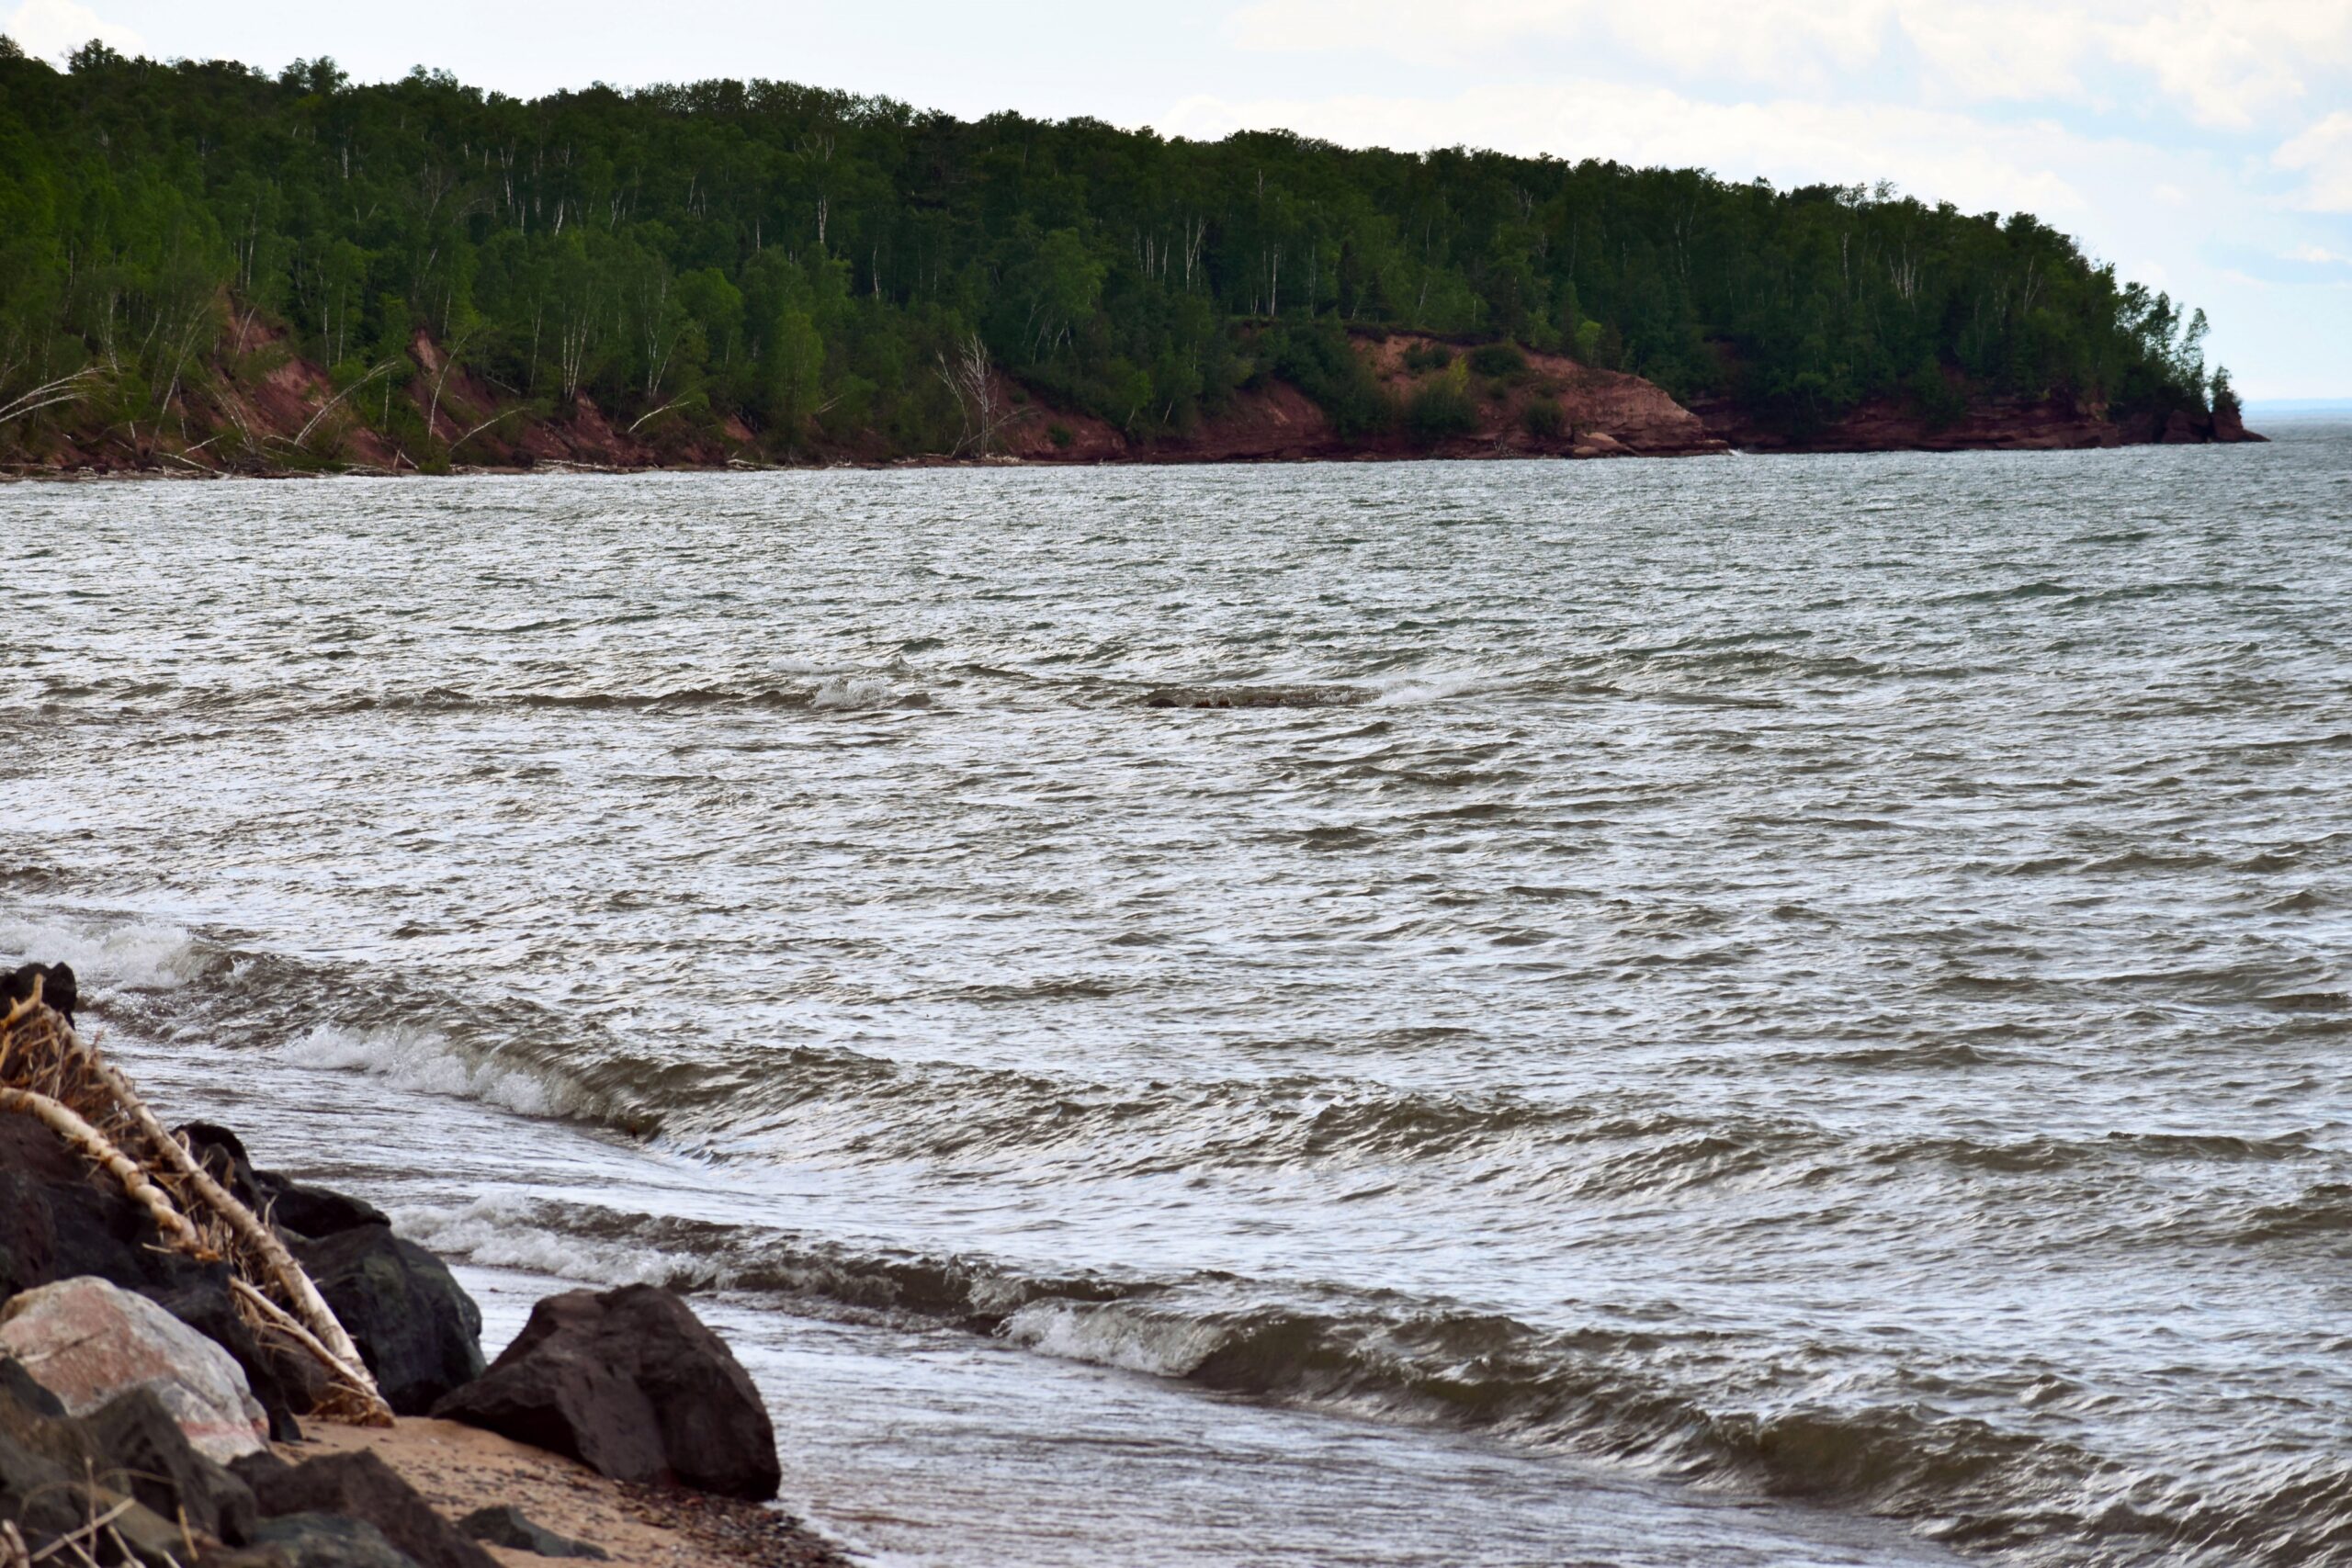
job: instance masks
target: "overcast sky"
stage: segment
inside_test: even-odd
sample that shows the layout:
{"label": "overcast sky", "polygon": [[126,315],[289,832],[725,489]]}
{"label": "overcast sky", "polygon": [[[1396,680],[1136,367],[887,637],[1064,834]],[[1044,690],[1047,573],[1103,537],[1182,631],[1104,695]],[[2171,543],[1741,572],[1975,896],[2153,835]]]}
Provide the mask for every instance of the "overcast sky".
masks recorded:
{"label": "overcast sky", "polygon": [[717,75],[776,77],[888,96],[967,116],[1006,107],[1213,138],[1239,128],[1278,126],[1349,143],[1418,148],[1464,142],[1519,152],[1687,165],[1781,184],[1892,180],[1907,192],[1974,210],[2032,209],[2132,276],[2210,310],[2211,348],[2250,398],[2352,397],[2352,0],[1226,0],[1150,8],[1057,0],[865,0],[852,6],[786,0],[427,0],[360,7],[281,0],[0,0],[5,28],[31,52],[53,55],[93,36],[156,58],[227,56],[274,69],[298,55],[331,54],[362,81],[399,76],[419,62],[522,96],[600,79],[622,85]]}

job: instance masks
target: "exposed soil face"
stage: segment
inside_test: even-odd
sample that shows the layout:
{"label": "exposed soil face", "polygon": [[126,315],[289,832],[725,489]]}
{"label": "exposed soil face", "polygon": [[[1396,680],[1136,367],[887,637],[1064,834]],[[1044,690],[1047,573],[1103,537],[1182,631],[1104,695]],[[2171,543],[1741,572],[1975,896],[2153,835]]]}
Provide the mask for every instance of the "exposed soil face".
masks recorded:
{"label": "exposed soil face", "polygon": [[1973,403],[1959,419],[1940,424],[1907,402],[1883,400],[1868,402],[1815,431],[1796,433],[1770,424],[1724,399],[1694,400],[1691,407],[1709,431],[1741,450],[1755,452],[1838,452],[2081,449],[2143,445],[2261,442],[2267,438],[2248,431],[2235,414],[2200,415],[2177,410],[2165,420],[2115,419],[2104,408],[2085,408],[2067,400],[1985,400]]}
{"label": "exposed soil face", "polygon": [[[2174,413],[2165,422],[2112,420],[2105,410],[2064,402],[1981,401],[1940,425],[1905,400],[1871,402],[1818,429],[1793,434],[1720,398],[1684,405],[1645,378],[1525,349],[1497,362],[1419,333],[1366,333],[1351,341],[1382,393],[1403,412],[1444,381],[1457,393],[1455,434],[1416,440],[1406,417],[1372,434],[1344,434],[1300,388],[1271,377],[1238,391],[1217,412],[1182,434],[1139,436],[1097,416],[1059,408],[999,372],[989,381],[999,420],[991,441],[957,454],[899,461],[1084,464],[1698,455],[1726,452],[2038,449],[2261,440],[2234,417]],[[142,472],[187,475],[418,471],[418,457],[372,426],[365,409],[401,399],[435,439],[425,459],[458,468],[610,470],[771,466],[776,446],[736,415],[718,421],[668,409],[623,425],[584,395],[560,408],[529,400],[445,358],[443,346],[419,332],[409,355],[422,374],[339,390],[324,368],[298,356],[288,333],[248,313],[225,335],[198,389],[182,392],[160,418],[54,435],[11,467],[18,475]],[[893,460],[878,433],[797,444],[793,462],[874,465]]]}
{"label": "exposed soil face", "polygon": [[[1474,429],[1436,442],[1417,441],[1399,428],[1367,435],[1342,434],[1322,409],[1295,386],[1273,378],[1240,390],[1216,413],[1184,434],[1133,440],[1106,421],[1031,406],[1005,437],[1005,454],[1031,462],[1212,462],[1550,457],[1678,456],[1725,451],[1727,445],[1661,389],[1639,377],[1584,367],[1565,357],[1523,351],[1524,367],[1498,376],[1477,376],[1427,363],[1416,369],[1408,358],[1414,352],[1458,360],[1461,352],[1423,334],[1391,333],[1356,337],[1352,345],[1385,394],[1401,406],[1450,374],[1460,376],[1475,413]],[[1556,434],[1538,434],[1530,428],[1526,410],[1544,402],[1560,410]]]}

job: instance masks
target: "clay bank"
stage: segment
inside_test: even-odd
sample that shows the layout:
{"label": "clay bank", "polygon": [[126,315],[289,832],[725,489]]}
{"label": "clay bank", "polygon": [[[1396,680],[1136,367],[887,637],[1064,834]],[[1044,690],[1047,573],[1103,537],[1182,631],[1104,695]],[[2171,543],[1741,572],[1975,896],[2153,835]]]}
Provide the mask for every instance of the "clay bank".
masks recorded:
{"label": "clay bank", "polygon": [[[413,372],[403,387],[378,386],[363,400],[295,351],[292,335],[248,315],[159,418],[111,425],[64,419],[11,454],[0,470],[22,478],[145,473],[178,477],[735,468],[994,463],[1059,465],[1708,456],[1730,453],[2030,450],[2261,442],[2233,408],[2134,414],[2059,394],[2039,400],[1976,395],[1959,380],[1933,408],[1913,396],[1874,399],[1829,418],[1778,423],[1727,396],[1682,402],[1645,378],[1507,343],[1452,342],[1421,333],[1358,331],[1346,337],[1354,362],[1340,397],[1326,384],[1317,396],[1270,368],[1181,434],[1140,434],[1056,401],[984,361],[922,371],[953,391],[964,412],[965,439],[950,452],[898,457],[879,431],[753,429],[741,416],[673,407],[633,422],[609,416],[586,394],[557,405],[508,393],[419,331],[407,351]],[[358,404],[378,397],[403,404],[400,421],[362,419]]]}

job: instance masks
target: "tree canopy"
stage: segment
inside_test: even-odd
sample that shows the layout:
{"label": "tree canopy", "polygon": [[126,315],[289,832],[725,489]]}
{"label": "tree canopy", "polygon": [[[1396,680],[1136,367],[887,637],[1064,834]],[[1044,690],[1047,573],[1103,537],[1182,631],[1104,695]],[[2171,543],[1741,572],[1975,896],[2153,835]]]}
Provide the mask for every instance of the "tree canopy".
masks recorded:
{"label": "tree canopy", "polygon": [[630,417],[741,418],[779,454],[854,434],[888,452],[951,451],[970,427],[945,367],[975,337],[995,364],[1040,393],[1145,437],[1184,430],[1278,366],[1344,422],[1393,418],[1333,356],[1349,329],[1415,329],[1467,342],[1515,340],[1803,426],[1873,397],[2062,394],[2132,412],[2206,405],[2203,318],[2118,276],[2033,216],[1974,215],[1860,185],[1782,190],[1706,173],[1450,149],[1423,153],[1348,149],[1276,130],[1206,141],[1004,113],[970,122],[885,99],[764,80],[581,90],[523,102],[420,68],[393,84],[356,85],[329,59],[300,61],[274,77],[238,63],[137,61],[93,41],[62,71],[0,48],[0,421],[33,415],[62,379],[83,375],[124,408],[163,407],[243,318],[281,321],[340,384],[413,378],[419,331],[497,387],[555,410],[583,395]]}

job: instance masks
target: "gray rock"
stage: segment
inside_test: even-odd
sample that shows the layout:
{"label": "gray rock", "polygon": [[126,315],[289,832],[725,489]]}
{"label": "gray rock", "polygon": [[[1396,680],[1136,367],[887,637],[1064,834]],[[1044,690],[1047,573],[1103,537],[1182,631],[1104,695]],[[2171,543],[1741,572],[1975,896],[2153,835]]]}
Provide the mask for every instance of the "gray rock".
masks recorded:
{"label": "gray rock", "polygon": [[546,1557],[606,1561],[610,1555],[599,1547],[564,1538],[538,1525],[511,1505],[480,1509],[458,1521],[458,1528],[471,1539],[494,1546],[525,1551]]}
{"label": "gray rock", "polygon": [[[236,1473],[250,1485],[266,1519],[292,1515],[339,1515],[368,1523],[399,1551],[422,1568],[498,1568],[489,1553],[435,1512],[405,1480],[373,1452],[360,1451],[318,1457],[297,1466],[266,1465],[251,1460],[241,1463]],[[265,1539],[266,1526],[256,1528],[255,1540]]]}
{"label": "gray rock", "polygon": [[325,1513],[293,1513],[265,1519],[255,1529],[252,1544],[267,1548],[288,1568],[420,1568],[414,1561],[396,1549],[379,1529],[362,1520]]}

